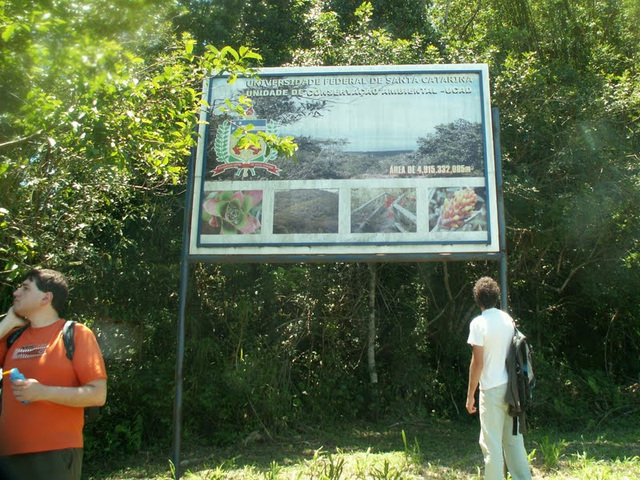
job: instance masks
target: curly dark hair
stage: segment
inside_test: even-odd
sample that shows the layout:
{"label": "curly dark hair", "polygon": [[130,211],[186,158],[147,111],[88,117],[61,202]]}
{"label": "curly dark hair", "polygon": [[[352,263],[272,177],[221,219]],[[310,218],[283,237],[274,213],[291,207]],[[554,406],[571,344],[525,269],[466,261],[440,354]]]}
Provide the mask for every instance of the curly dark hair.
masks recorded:
{"label": "curly dark hair", "polygon": [[498,283],[490,277],[485,276],[479,279],[476,283],[473,290],[474,300],[478,306],[484,309],[492,308],[497,306],[500,299],[500,289]]}

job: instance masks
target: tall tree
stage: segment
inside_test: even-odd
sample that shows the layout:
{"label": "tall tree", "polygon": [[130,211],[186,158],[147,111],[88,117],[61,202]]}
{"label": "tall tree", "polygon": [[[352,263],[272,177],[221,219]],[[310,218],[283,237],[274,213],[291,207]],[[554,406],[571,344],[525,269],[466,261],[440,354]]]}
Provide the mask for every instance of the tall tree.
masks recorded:
{"label": "tall tree", "polygon": [[261,51],[265,66],[277,66],[290,61],[292,51],[295,47],[306,44],[303,20],[311,0],[266,0],[250,2],[235,0],[179,0],[178,5],[180,7],[173,21],[177,30],[190,32],[198,42],[198,48],[202,48],[206,45],[231,45],[237,47],[242,44]]}

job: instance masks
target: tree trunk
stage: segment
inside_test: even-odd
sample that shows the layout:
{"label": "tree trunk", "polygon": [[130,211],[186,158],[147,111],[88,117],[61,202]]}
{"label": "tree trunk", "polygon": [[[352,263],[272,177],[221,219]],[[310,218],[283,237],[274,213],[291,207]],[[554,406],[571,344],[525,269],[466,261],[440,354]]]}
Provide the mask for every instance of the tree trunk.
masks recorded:
{"label": "tree trunk", "polygon": [[370,278],[369,299],[369,310],[368,333],[368,368],[371,385],[377,385],[378,379],[376,368],[375,349],[376,333],[375,312],[375,296],[377,265],[370,263],[369,267],[371,274]]}

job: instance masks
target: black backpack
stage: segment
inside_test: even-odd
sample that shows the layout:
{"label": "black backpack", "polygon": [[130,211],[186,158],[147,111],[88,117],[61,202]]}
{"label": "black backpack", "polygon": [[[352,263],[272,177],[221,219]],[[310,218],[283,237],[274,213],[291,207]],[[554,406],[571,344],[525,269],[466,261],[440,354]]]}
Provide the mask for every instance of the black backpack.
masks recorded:
{"label": "black backpack", "polygon": [[513,427],[512,431],[513,435],[517,435],[518,431],[522,434],[526,433],[526,415],[531,410],[532,402],[532,391],[535,384],[535,377],[533,371],[533,350],[526,336],[520,332],[514,324],[514,334],[508,352],[506,360],[506,365],[508,376],[508,386],[505,400],[509,405],[509,413],[513,418]]}
{"label": "black backpack", "polygon": [[[74,335],[75,329],[74,327],[76,322],[72,320],[67,320],[63,327],[63,341],[65,348],[67,358],[71,361],[73,358],[75,347]],[[91,423],[99,419],[101,415],[100,407],[94,406],[84,408],[85,423]],[[7,350],[11,347],[28,326],[24,326],[10,333],[6,340],[7,344]]]}

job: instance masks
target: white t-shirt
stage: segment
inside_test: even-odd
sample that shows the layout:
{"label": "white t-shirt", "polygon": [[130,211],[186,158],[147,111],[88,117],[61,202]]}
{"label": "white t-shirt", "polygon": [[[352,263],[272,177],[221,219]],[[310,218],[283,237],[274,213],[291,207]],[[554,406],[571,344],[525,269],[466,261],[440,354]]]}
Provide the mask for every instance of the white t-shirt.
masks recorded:
{"label": "white t-shirt", "polygon": [[480,379],[480,389],[485,390],[508,383],[508,376],[505,361],[514,331],[513,321],[510,315],[496,308],[485,309],[481,315],[474,318],[471,323],[467,343],[483,347],[483,368]]}

